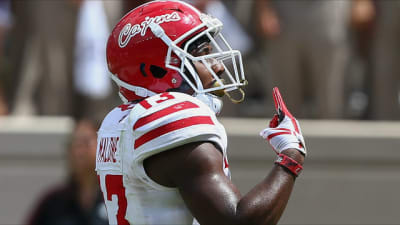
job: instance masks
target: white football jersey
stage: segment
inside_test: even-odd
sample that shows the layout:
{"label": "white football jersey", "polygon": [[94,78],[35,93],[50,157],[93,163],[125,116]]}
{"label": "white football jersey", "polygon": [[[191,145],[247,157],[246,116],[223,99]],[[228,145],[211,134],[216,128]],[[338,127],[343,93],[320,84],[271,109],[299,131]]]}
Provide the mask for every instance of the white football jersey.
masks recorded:
{"label": "white football jersey", "polygon": [[206,141],[211,141],[222,150],[224,173],[230,177],[226,152],[227,140],[225,129],[218,121],[213,111],[204,103],[193,97],[182,93],[167,92],[147,98],[136,104],[126,104],[113,109],[105,118],[98,132],[98,138],[96,164],[96,169],[106,205],[110,224],[193,224],[193,217],[183,201],[177,189],[163,186],[155,182],[147,175],[143,166],[143,160],[155,154],[172,149],[191,142]]}

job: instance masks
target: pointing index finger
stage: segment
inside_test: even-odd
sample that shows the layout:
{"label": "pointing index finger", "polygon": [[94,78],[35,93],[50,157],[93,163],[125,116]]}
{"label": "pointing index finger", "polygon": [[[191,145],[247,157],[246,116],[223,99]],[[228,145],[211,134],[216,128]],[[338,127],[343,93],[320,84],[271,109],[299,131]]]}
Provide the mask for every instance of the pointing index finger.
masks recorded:
{"label": "pointing index finger", "polygon": [[283,113],[285,115],[290,116],[288,117],[293,117],[289,111],[288,110],[285,104],[278,88],[279,87],[274,87],[273,90],[273,95],[275,106],[275,108],[279,116]]}
{"label": "pointing index finger", "polygon": [[273,95],[275,106],[275,108],[279,117],[279,121],[282,121],[285,116],[288,116],[291,120],[293,124],[296,131],[297,132],[299,132],[299,129],[296,120],[291,113],[290,113],[285,104],[278,88],[279,87],[274,87],[273,90]]}

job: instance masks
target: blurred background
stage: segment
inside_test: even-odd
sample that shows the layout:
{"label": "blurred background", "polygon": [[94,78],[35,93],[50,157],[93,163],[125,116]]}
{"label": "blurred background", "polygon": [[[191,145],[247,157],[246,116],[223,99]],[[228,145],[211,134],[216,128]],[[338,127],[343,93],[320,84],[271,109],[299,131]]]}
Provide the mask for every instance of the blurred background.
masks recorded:
{"label": "blurred background", "polygon": [[[241,50],[244,60],[245,72],[250,84],[246,88],[246,101],[238,106],[225,101],[221,121],[226,127],[230,139],[229,150],[233,179],[243,194],[264,177],[273,164],[274,154],[258,134],[267,124],[274,111],[271,91],[274,86],[279,86],[288,107],[301,123],[309,152],[304,171],[298,181],[280,224],[400,224],[400,193],[400,104],[399,84],[400,76],[400,0],[187,0],[200,9],[222,20],[224,24],[223,33],[234,48]],[[105,114],[120,103],[116,87],[109,78],[105,57],[105,43],[112,28],[124,14],[146,1],[139,0],[0,0],[0,200],[0,224],[105,224],[105,213],[94,172],[96,131]]]}

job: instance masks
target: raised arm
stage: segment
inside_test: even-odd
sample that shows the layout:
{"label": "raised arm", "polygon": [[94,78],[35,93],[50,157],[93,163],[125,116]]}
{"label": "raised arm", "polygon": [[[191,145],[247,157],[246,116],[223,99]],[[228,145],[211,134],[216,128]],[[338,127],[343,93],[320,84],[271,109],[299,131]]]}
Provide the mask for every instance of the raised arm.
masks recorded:
{"label": "raised arm", "polygon": [[[250,192],[243,196],[229,178],[226,177],[222,169],[222,153],[210,143],[193,143],[181,147],[172,151],[164,152],[152,159],[152,163],[146,164],[148,171],[156,171],[155,167],[163,167],[164,175],[162,176],[171,178],[162,184],[170,186],[174,186],[178,188],[184,200],[192,213],[201,224],[276,224],[278,221],[287,203],[295,181],[295,176],[278,165],[274,165],[268,176],[253,188]],[[296,150],[291,150],[284,151],[288,156],[292,157],[301,163],[304,157]],[[156,177],[150,173],[154,180]]]}
{"label": "raised arm", "polygon": [[[279,220],[289,199],[296,177],[297,171],[289,166],[278,161],[266,177],[243,197],[237,188],[223,172],[223,158],[221,152],[212,143],[200,142],[185,145],[153,156],[145,161],[145,167],[149,176],[157,182],[166,186],[177,187],[188,207],[197,220],[202,224],[276,224]],[[301,167],[305,156],[304,141],[292,137],[296,131],[297,122],[291,115],[281,99],[280,94],[276,91],[275,98],[278,115],[272,121],[270,127],[262,132],[270,142],[275,151],[279,152],[279,157],[286,156]],[[293,134],[282,132],[278,129],[293,130]]]}

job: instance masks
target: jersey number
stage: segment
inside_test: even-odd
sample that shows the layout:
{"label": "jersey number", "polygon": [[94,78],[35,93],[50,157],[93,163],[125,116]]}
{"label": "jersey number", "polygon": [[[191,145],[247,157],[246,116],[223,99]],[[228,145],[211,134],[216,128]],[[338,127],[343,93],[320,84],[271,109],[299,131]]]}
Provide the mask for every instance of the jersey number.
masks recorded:
{"label": "jersey number", "polygon": [[[111,175],[109,174],[105,176],[105,184],[107,196],[105,196],[106,198],[107,211],[110,219],[109,223],[112,224],[125,225],[129,225],[129,222],[125,218],[127,207],[127,200],[125,196],[125,189],[123,185],[122,175]],[[115,217],[111,219],[111,215]]]}
{"label": "jersey number", "polygon": [[165,92],[158,96],[160,98],[158,99],[152,99],[153,104],[152,104],[148,101],[146,99],[142,100],[139,104],[143,106],[146,109],[148,109],[152,107],[152,105],[157,104],[155,103],[160,103],[170,99],[174,99],[175,97],[169,93],[167,92]]}

